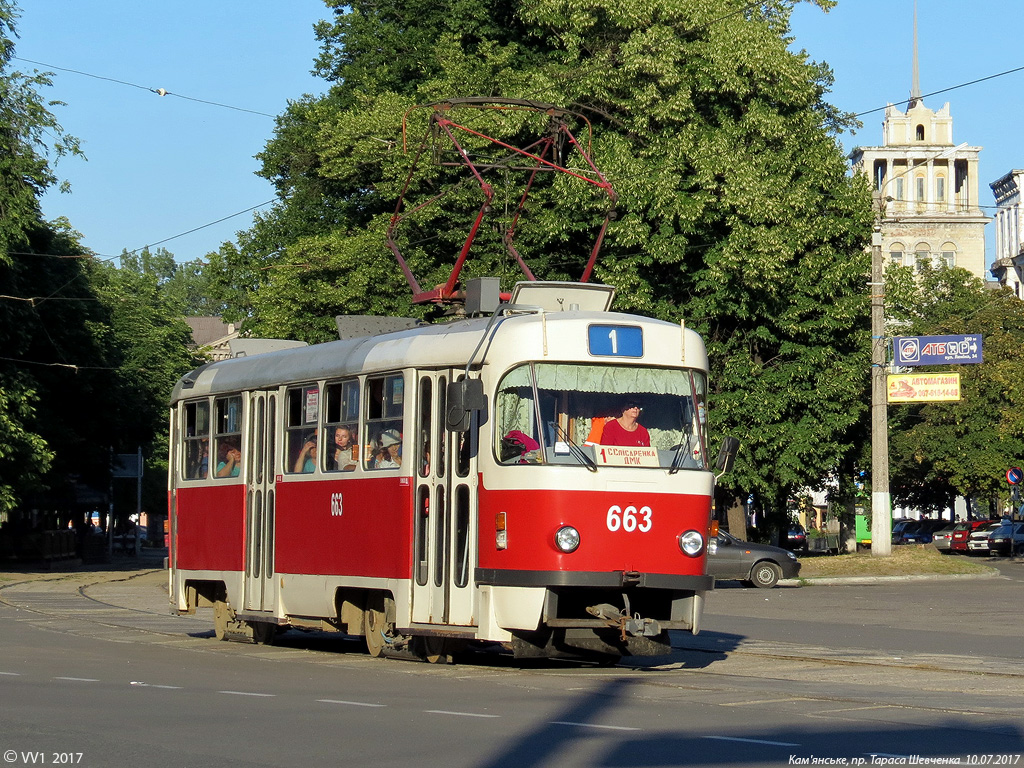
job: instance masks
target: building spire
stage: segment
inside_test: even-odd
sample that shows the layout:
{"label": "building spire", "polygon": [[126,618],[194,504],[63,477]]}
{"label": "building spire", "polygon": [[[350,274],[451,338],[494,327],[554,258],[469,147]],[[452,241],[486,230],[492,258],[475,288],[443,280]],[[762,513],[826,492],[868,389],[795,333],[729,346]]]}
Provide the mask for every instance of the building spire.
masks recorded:
{"label": "building spire", "polygon": [[921,100],[921,94],[919,78],[918,53],[917,3],[917,0],[914,0],[913,36],[912,84],[910,97],[908,105],[908,110],[917,106]]}

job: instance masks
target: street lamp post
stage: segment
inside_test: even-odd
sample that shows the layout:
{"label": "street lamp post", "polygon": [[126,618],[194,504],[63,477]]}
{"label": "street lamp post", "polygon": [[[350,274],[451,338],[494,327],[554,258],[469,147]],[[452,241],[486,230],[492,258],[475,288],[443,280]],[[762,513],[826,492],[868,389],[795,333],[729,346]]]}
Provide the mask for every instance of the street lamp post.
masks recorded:
{"label": "street lamp post", "polygon": [[[871,549],[872,555],[889,556],[892,552],[891,538],[892,534],[891,499],[889,484],[889,467],[887,401],[887,339],[885,334],[884,293],[884,268],[881,225],[885,215],[885,203],[891,200],[885,193],[884,185],[878,201],[879,209],[872,234],[871,306],[872,362],[871,367],[872,488],[872,500]],[[967,146],[967,141],[929,156],[927,161],[952,157]],[[922,161],[916,161],[901,173],[885,181],[887,185],[920,167]]]}
{"label": "street lamp post", "polygon": [[882,236],[880,223],[876,223],[872,236],[871,323],[872,348],[871,383],[872,475],[872,495],[871,554],[879,556],[891,556],[891,543],[892,525],[890,505],[886,375],[887,344],[885,334],[884,303],[884,264],[882,254]]}

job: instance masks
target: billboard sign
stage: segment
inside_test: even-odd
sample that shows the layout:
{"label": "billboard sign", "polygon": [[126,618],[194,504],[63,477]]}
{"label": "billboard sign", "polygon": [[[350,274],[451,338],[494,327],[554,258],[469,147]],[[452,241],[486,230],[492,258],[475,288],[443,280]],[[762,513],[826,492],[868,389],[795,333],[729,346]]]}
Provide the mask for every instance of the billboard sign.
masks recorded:
{"label": "billboard sign", "polygon": [[887,402],[892,403],[907,403],[953,401],[960,401],[960,374],[900,374],[887,376]]}
{"label": "billboard sign", "polygon": [[911,367],[927,365],[982,363],[982,335],[974,335],[902,337],[894,337],[894,363],[898,366]]}

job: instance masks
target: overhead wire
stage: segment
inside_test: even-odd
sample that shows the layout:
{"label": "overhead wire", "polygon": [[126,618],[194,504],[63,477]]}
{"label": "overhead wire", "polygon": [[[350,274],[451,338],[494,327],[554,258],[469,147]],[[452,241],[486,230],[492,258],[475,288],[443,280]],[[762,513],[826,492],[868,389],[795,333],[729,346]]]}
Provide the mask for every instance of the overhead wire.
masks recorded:
{"label": "overhead wire", "polygon": [[186,100],[238,111],[272,118],[276,118],[276,115],[255,110],[207,100],[176,93],[163,88],[155,88],[115,78],[98,75],[83,71],[54,65],[12,55],[11,59],[24,62],[54,70],[72,73],[95,79],[111,82],[147,91],[160,96],[172,96]]}

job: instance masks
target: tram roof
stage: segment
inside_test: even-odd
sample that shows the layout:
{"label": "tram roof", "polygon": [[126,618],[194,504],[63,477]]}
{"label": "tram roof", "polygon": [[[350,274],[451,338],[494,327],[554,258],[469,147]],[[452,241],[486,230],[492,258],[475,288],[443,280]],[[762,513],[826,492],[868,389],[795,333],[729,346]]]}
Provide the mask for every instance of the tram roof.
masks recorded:
{"label": "tram roof", "polygon": [[[201,366],[182,377],[175,385],[170,402],[212,394],[275,387],[282,385],[414,367],[429,368],[463,368],[478,345],[492,318],[483,317],[429,325],[383,334],[336,341],[223,360]],[[567,311],[507,315],[502,319],[487,346],[475,355],[474,363],[499,357],[505,360],[511,355],[523,360],[542,359],[539,344],[537,354],[530,354],[530,339],[542,336],[544,326],[554,326],[547,334],[549,345],[558,347],[551,359],[576,359],[586,355],[585,346],[575,342],[574,353],[565,357],[568,323],[583,327],[596,322],[643,326],[661,334],[675,334],[678,340],[679,325],[654,319],[612,312]],[[706,356],[703,341],[687,328],[685,342],[690,366],[706,367]],[[633,359],[607,361],[613,363],[657,362]],[[512,342],[512,334],[523,337]]]}

